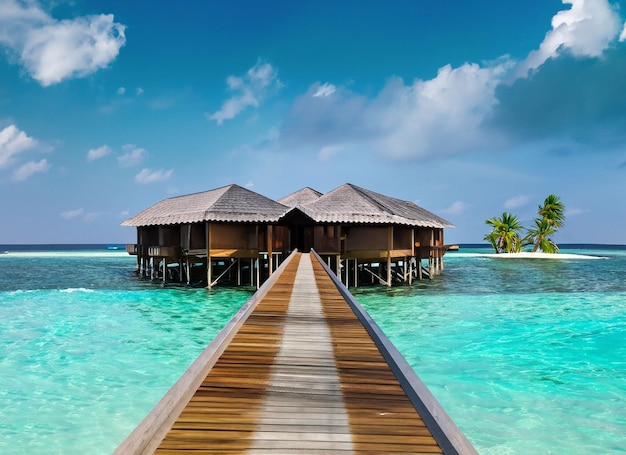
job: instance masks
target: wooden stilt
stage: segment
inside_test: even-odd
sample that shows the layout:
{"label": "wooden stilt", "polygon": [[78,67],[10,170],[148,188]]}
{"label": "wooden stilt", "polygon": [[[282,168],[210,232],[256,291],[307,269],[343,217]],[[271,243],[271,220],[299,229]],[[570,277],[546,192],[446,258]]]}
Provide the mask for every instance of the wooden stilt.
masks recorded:
{"label": "wooden stilt", "polygon": [[432,256],[430,256],[429,259],[428,272],[429,270],[429,279],[433,279],[434,275],[434,261]]}
{"label": "wooden stilt", "polygon": [[403,283],[406,283],[408,278],[407,275],[407,257],[405,256],[403,260],[403,274],[402,272],[403,278]]}
{"label": "wooden stilt", "polygon": [[260,273],[261,257],[259,256],[256,261],[256,288],[259,289],[260,287]]}
{"label": "wooden stilt", "polygon": [[273,226],[268,224],[267,229],[267,240],[268,260],[268,264],[269,276],[271,276],[273,272],[273,253],[272,249],[273,245]]}
{"label": "wooden stilt", "polygon": [[386,285],[391,288],[391,276],[392,278],[391,271],[391,250],[393,246],[393,226],[389,226],[388,229],[388,240],[387,245],[388,243],[387,252],[387,281]]}
{"label": "wooden stilt", "polygon": [[211,289],[212,277],[212,272],[211,249],[211,227],[209,222],[207,221],[205,225],[205,240],[206,244],[207,264],[207,287]]}

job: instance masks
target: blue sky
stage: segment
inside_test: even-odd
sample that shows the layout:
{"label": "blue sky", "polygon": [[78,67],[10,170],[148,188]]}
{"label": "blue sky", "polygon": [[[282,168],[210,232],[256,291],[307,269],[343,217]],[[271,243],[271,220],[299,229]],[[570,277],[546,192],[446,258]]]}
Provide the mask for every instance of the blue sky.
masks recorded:
{"label": "blue sky", "polygon": [[177,2],[101,0],[46,1],[0,0],[0,243],[131,243],[135,230],[119,226],[124,219],[162,199],[236,183],[276,199],[308,185],[323,193],[348,182],[391,196],[413,201],[457,225],[445,233],[447,243],[482,243],[487,219],[509,210],[529,226],[539,204],[550,192],[559,195],[567,207],[566,225],[556,237],[557,243],[626,243],[626,3],[612,0],[464,1],[283,1]]}

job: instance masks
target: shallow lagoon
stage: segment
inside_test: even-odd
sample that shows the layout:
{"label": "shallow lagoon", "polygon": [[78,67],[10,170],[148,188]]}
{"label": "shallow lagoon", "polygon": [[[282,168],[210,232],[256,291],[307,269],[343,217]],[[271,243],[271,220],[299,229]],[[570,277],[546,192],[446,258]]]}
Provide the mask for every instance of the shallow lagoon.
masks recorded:
{"label": "shallow lagoon", "polygon": [[[579,252],[609,258],[598,261],[564,260],[504,261],[483,256],[488,250],[463,250],[447,255],[444,275],[403,289],[360,288],[355,294],[482,454],[563,453],[623,453],[626,446],[626,318],[626,250],[585,250]],[[97,250],[88,251],[25,252],[0,255],[0,316],[3,322],[0,331],[0,453],[110,453],[153,406],[252,292],[248,289],[188,289],[141,281],[133,273],[135,260],[122,252]]]}

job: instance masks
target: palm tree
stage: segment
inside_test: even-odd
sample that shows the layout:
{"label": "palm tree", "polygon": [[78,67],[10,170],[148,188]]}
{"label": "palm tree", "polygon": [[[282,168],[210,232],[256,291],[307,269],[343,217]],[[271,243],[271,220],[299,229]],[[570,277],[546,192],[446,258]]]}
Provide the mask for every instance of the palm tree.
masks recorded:
{"label": "palm tree", "polygon": [[538,207],[538,215],[547,221],[549,225],[559,228],[563,226],[565,219],[565,207],[559,197],[553,194],[549,194],[546,198],[543,205]]}
{"label": "palm tree", "polygon": [[506,212],[504,212],[500,218],[495,217],[485,221],[485,223],[493,227],[492,231],[484,236],[484,240],[488,240],[498,254],[504,250],[508,253],[521,251],[522,247],[522,240],[518,232],[523,228],[516,216]]}
{"label": "palm tree", "polygon": [[554,235],[560,227],[564,226],[565,218],[565,207],[559,197],[551,193],[544,201],[543,206],[538,206],[538,213],[539,217],[534,220],[535,228],[528,229],[526,237],[529,243],[534,243],[532,252],[536,252],[539,249],[546,253],[554,253],[558,251],[558,247],[550,237]]}
{"label": "palm tree", "polygon": [[536,218],[534,221],[536,227],[528,229],[526,238],[529,240],[529,243],[535,243],[531,252],[535,252],[539,249],[545,253],[556,253],[558,250],[558,246],[554,243],[550,237],[558,230],[555,225],[550,223],[546,218]]}

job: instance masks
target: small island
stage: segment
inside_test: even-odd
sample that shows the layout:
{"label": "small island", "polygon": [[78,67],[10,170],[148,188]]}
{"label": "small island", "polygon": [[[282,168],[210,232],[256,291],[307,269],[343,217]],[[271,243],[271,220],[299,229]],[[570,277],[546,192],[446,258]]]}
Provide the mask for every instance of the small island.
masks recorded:
{"label": "small island", "polygon": [[[485,255],[489,257],[527,259],[600,259],[600,257],[575,254],[560,254],[558,246],[552,239],[553,235],[565,224],[565,206],[558,196],[551,194],[545,198],[543,205],[538,206],[537,216],[533,221],[533,226],[525,229],[516,215],[504,211],[500,218],[494,217],[486,220],[485,223],[492,226],[492,231],[483,236],[494,249],[496,253]],[[524,250],[532,245],[530,252]],[[521,234],[525,230],[525,235]]]}

